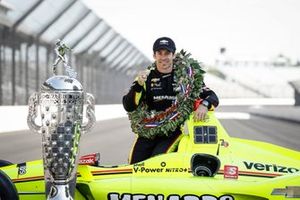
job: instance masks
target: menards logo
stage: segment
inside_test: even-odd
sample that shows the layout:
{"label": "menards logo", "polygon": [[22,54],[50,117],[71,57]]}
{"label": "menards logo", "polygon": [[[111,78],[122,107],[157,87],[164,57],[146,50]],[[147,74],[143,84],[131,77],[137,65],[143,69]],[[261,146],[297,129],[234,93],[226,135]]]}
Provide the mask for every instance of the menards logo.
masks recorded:
{"label": "menards logo", "polygon": [[125,194],[113,193],[109,193],[107,199],[110,200],[234,200],[234,198],[230,195],[223,195],[219,197],[215,197],[217,196],[206,194],[208,195],[203,195],[199,196],[190,194],[185,194],[187,195],[180,196],[177,194],[170,195],[166,196],[161,194],[156,195],[152,194]]}
{"label": "menards logo", "polygon": [[295,168],[291,167],[282,166],[274,164],[268,164],[258,163],[243,161],[244,164],[247,169],[252,170],[250,169],[255,169],[261,171],[275,172],[284,173],[294,173],[300,171],[300,169]]}

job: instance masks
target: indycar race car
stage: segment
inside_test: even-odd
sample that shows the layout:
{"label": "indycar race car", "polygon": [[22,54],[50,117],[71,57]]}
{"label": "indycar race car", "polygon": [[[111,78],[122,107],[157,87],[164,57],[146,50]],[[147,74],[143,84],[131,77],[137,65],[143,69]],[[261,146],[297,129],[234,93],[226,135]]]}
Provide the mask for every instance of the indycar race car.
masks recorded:
{"label": "indycar race car", "polygon": [[[215,116],[213,111],[209,111],[209,120],[202,122],[194,122],[191,117],[185,124],[183,128],[184,135],[180,142],[176,152],[156,156],[132,165],[127,164],[116,166],[102,166],[98,154],[83,156],[77,169],[77,179],[75,191],[75,199],[79,200],[83,199],[134,200],[181,200],[265,200],[300,199],[300,152],[263,142],[249,140],[230,137]],[[2,162],[0,169],[0,199],[31,199],[45,199],[45,187],[43,161],[39,160],[24,163],[14,164]]]}

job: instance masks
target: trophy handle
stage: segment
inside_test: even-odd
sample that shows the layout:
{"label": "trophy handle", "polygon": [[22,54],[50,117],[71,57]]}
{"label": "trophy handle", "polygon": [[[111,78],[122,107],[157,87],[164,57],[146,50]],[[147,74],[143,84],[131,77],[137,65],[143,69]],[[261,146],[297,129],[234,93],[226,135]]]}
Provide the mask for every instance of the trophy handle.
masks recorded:
{"label": "trophy handle", "polygon": [[89,131],[94,125],[96,120],[95,113],[95,101],[93,95],[89,93],[86,93],[85,100],[86,105],[87,103],[86,110],[86,114],[88,121],[81,126],[81,129],[83,133],[85,133]]}
{"label": "trophy handle", "polygon": [[27,123],[30,129],[37,133],[39,133],[41,129],[41,125],[36,124],[35,120],[37,117],[38,111],[37,106],[38,108],[38,104],[39,94],[36,92],[32,94],[29,99],[29,109],[27,119]]}

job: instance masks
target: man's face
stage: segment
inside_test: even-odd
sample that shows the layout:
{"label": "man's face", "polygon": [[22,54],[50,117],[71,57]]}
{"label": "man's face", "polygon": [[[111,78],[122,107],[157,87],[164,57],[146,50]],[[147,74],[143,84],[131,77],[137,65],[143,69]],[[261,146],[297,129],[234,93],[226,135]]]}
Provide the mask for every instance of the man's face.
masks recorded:
{"label": "man's face", "polygon": [[158,71],[164,73],[168,73],[172,71],[174,55],[173,53],[165,49],[161,49],[161,50],[156,51],[153,56],[156,62],[156,64]]}

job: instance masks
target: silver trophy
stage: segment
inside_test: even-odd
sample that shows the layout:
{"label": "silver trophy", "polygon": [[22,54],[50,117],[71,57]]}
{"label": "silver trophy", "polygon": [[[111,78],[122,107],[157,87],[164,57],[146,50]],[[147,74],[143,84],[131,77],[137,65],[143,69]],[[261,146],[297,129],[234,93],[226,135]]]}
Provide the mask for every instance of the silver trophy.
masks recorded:
{"label": "silver trophy", "polygon": [[[91,94],[85,93],[81,84],[75,78],[77,73],[68,65],[66,55],[67,47],[60,40],[56,44],[55,50],[57,57],[53,66],[53,71],[54,75],[44,82],[40,91],[31,95],[29,99],[29,111],[27,120],[29,128],[35,132],[42,134],[42,142],[46,195],[48,200],[69,200],[74,199],[76,182],[76,174],[78,162],[79,144],[81,134],[89,131],[95,123],[94,104],[94,98]],[[61,61],[66,68],[67,76],[63,75],[57,75],[56,67]],[[88,120],[83,120],[85,115]]]}

